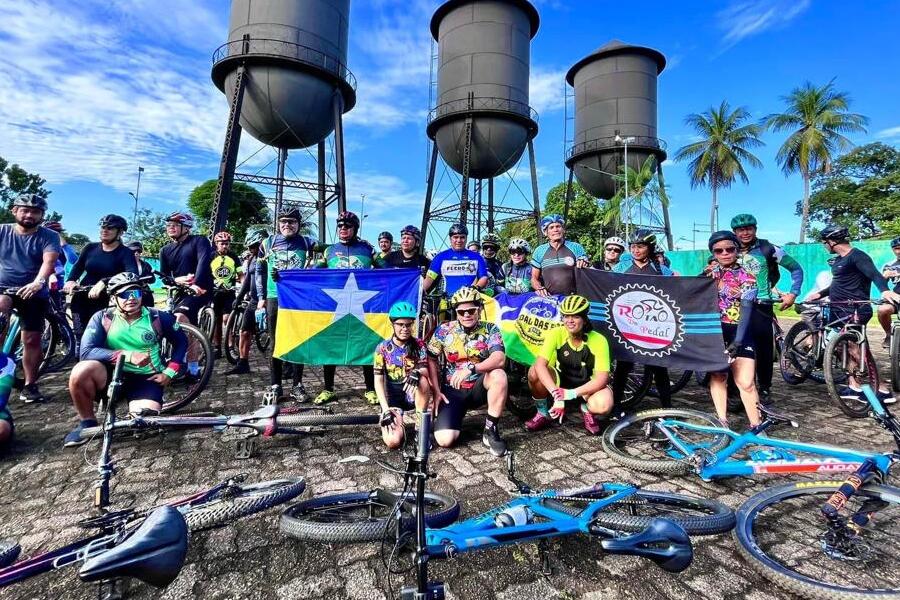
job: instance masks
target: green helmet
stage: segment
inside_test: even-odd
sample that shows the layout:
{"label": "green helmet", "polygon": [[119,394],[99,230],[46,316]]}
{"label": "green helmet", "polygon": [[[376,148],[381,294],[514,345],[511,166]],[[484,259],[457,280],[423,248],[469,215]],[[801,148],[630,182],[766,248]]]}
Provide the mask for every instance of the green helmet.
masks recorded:
{"label": "green helmet", "polygon": [[745,213],[740,214],[732,218],[730,225],[732,230],[741,227],[757,226],[757,221],[755,217],[751,214]]}
{"label": "green helmet", "polygon": [[392,322],[398,319],[411,319],[415,320],[417,316],[417,312],[414,306],[410,303],[401,301],[392,305],[389,311],[389,320]]}

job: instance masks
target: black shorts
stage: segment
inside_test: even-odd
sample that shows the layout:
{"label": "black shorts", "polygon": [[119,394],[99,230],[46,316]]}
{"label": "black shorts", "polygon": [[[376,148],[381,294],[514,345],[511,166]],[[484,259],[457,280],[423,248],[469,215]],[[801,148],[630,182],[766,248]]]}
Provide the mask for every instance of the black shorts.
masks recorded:
{"label": "black shorts", "polygon": [[256,316],[255,316],[257,304],[254,302],[250,302],[244,312],[240,331],[250,333],[256,333]]}
{"label": "black shorts", "polygon": [[[722,323],[723,340],[726,348],[734,341],[738,330],[738,326],[734,324]],[[744,342],[746,343],[738,351],[736,357],[752,359],[756,358],[752,340]]]}
{"label": "black shorts", "polygon": [[212,304],[215,315],[220,318],[230,312],[236,298],[235,290],[220,290],[213,293],[213,302]]}
{"label": "black shorts", "polygon": [[414,402],[405,392],[403,384],[399,384],[388,382],[386,386],[388,406],[391,408],[397,408],[406,411],[411,410],[414,406]]}
{"label": "black shorts", "polygon": [[78,292],[72,296],[71,303],[71,309],[79,318],[82,330],[87,326],[94,314],[109,307],[110,301],[109,295],[105,293],[101,293],[99,297],[95,299],[90,299],[87,292]]}
{"label": "black shorts", "polygon": [[9,296],[12,300],[12,305],[16,310],[18,315],[20,328],[22,331],[33,332],[43,332],[45,318],[49,311],[49,297],[32,297],[26,300],[18,296]]}
{"label": "black shorts", "polygon": [[202,308],[208,304],[209,300],[209,295],[204,295],[200,296],[185,296],[179,300],[173,312],[176,314],[182,314],[186,315],[190,323],[196,326],[199,312]]}
{"label": "black shorts", "polygon": [[[148,375],[125,372],[123,372],[122,377],[121,400],[128,402],[135,400],[150,400],[158,402],[162,405],[164,393],[164,387],[150,380]],[[112,380],[112,367],[107,365],[107,387]]]}
{"label": "black shorts", "polygon": [[840,321],[833,326],[840,328],[846,325],[853,326],[853,316],[855,311],[858,318],[857,326],[862,327],[872,318],[873,314],[872,306],[867,304],[855,307],[850,305],[831,305],[830,310],[829,323]]}
{"label": "black shorts", "polygon": [[449,401],[449,404],[441,403],[438,409],[438,415],[434,427],[434,431],[447,430],[461,430],[463,419],[468,410],[478,408],[487,404],[487,389],[484,384],[485,374],[481,374],[471,388],[458,390],[454,389],[448,385],[442,385],[442,391]]}

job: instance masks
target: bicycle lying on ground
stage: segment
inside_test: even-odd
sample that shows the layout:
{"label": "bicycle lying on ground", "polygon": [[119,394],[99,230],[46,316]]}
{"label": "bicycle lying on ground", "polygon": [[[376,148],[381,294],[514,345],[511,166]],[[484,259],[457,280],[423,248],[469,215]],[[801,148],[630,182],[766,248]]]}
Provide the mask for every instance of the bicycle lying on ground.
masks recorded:
{"label": "bicycle lying on ground", "polygon": [[[515,486],[518,497],[475,517],[452,525],[460,510],[454,500],[447,508],[434,510],[425,491],[427,480],[436,476],[428,470],[431,427],[431,414],[425,414],[421,421],[416,455],[408,457],[406,469],[398,469],[380,461],[374,461],[387,470],[402,475],[405,483],[400,494],[377,490],[370,493],[316,497],[288,508],[282,515],[281,530],[288,535],[305,540],[341,542],[361,540],[354,533],[365,527],[368,540],[395,535],[391,559],[412,552],[418,585],[401,590],[401,599],[438,599],[444,597],[443,583],[428,581],[429,560],[451,558],[465,552],[580,533],[585,533],[600,539],[600,545],[607,553],[634,555],[650,559],[667,571],[683,571],[692,561],[692,547],[688,534],[708,535],[729,531],[734,525],[734,512],[718,502],[668,493],[642,490],[630,484],[601,483],[576,489],[535,491],[515,476],[512,456],[507,458],[508,478]],[[368,457],[351,457],[342,461],[368,462]],[[397,572],[388,564],[389,572]]]}

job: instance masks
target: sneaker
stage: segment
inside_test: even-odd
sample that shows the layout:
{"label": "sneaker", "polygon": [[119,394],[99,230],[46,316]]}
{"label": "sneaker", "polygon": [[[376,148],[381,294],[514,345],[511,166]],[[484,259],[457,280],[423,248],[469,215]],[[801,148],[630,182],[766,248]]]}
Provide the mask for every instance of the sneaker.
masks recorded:
{"label": "sneaker", "polygon": [[313,404],[318,405],[323,405],[328,403],[334,400],[336,396],[335,392],[327,390],[322,390],[313,400]]}
{"label": "sneaker", "polygon": [[495,426],[491,428],[485,428],[483,434],[482,439],[483,445],[490,449],[490,450],[493,455],[499,457],[504,456],[507,452],[507,444],[500,436]]}
{"label": "sneaker", "polygon": [[77,447],[82,445],[89,441],[88,438],[82,436],[82,432],[85,427],[97,426],[96,421],[93,424],[89,423],[85,425],[80,424],[64,437],[64,447]]}
{"label": "sneaker", "polygon": [[233,368],[228,371],[226,371],[225,375],[239,375],[246,374],[250,373],[249,365],[248,361],[243,359],[239,359]]}
{"label": "sneaker", "polygon": [[364,398],[368,404],[374,406],[379,404],[379,400],[375,391],[366,391],[364,394]]}
{"label": "sneaker", "polygon": [[302,383],[296,383],[292,388],[290,394],[298,403],[305,403],[310,402],[311,398],[309,394],[305,389]]}
{"label": "sneaker", "polygon": [[39,390],[37,384],[34,383],[28,384],[23,387],[20,396],[20,400],[27,404],[32,403],[41,403],[46,401],[47,399]]}
{"label": "sneaker", "polygon": [[772,399],[770,389],[762,388],[758,390],[759,401],[762,405],[767,406],[773,403],[774,400]]}
{"label": "sneaker", "polygon": [[537,412],[534,417],[526,422],[525,425],[526,430],[530,432],[537,432],[550,427],[553,423],[553,419],[540,412]]}
{"label": "sneaker", "polygon": [[282,385],[272,385],[264,394],[262,404],[265,406],[277,404],[278,400],[283,394]]}
{"label": "sneaker", "polygon": [[878,390],[875,395],[880,399],[883,404],[888,405],[894,404],[898,401],[891,392],[887,391],[882,391]]}
{"label": "sneaker", "polygon": [[223,358],[223,354],[222,349],[221,347],[216,347],[214,350],[214,358],[218,360]]}
{"label": "sneaker", "polygon": [[848,386],[843,386],[838,389],[838,393],[839,397],[847,399],[852,399],[859,400],[863,395],[862,390],[856,390]]}
{"label": "sneaker", "polygon": [[601,427],[598,421],[596,416],[592,413],[588,411],[583,411],[582,413],[584,425],[586,429],[590,435],[597,435],[601,432]]}

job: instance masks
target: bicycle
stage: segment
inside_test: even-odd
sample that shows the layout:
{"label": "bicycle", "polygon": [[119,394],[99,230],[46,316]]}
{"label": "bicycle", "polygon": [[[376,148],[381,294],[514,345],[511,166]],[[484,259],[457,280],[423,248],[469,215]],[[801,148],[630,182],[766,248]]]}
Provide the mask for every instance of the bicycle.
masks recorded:
{"label": "bicycle", "polygon": [[[243,328],[246,309],[251,305],[245,300],[240,303],[236,309],[232,310],[226,323],[223,346],[225,355],[230,364],[236,364],[239,357],[240,335]],[[271,338],[268,329],[268,324],[267,319],[263,321],[263,327],[259,328],[259,323],[255,323],[253,336],[257,347],[264,355],[269,348],[271,343]]]}
{"label": "bicycle", "polygon": [[825,350],[827,345],[830,320],[830,303],[806,302],[795,304],[801,312],[803,318],[792,326],[785,335],[784,343],[785,349],[784,353],[789,363],[800,379],[799,384],[808,379],[818,383],[825,383],[825,377],[823,369]]}
{"label": "bicycle", "polygon": [[891,341],[889,349],[890,368],[892,388],[895,393],[900,393],[900,337],[894,335],[900,333],[900,310],[899,308],[891,325]]}
{"label": "bicycle", "polygon": [[[427,413],[421,420],[416,454],[408,456],[405,469],[398,469],[379,460],[373,461],[386,470],[404,476],[404,488],[399,494],[379,490],[355,495],[355,501],[348,501],[346,494],[318,497],[289,507],[281,516],[280,529],[287,535],[304,540],[348,542],[354,539],[344,533],[363,527],[368,528],[369,540],[380,535],[383,544],[392,533],[395,541],[387,566],[390,573],[397,573],[389,563],[404,550],[412,553],[418,585],[401,590],[401,599],[436,599],[444,597],[444,583],[428,581],[429,560],[454,558],[461,553],[507,545],[583,533],[599,538],[603,549],[608,553],[644,556],[671,573],[685,570],[692,560],[692,548],[689,534],[706,535],[728,532],[734,525],[734,512],[718,502],[673,494],[646,491],[629,484],[601,483],[577,489],[536,491],[515,476],[513,456],[507,456],[507,476],[515,487],[515,498],[482,514],[458,523],[441,526],[428,525],[426,481],[436,476],[428,470],[432,417]],[[443,521],[452,523],[458,515],[458,503],[440,513]],[[369,462],[368,456],[345,457],[342,462]],[[372,502],[360,502],[360,496]]]}
{"label": "bicycle", "polygon": [[[45,317],[44,326],[41,339],[42,359],[38,369],[38,376],[61,369],[74,355],[74,349],[71,344],[74,340],[74,334],[66,321],[51,310]],[[21,328],[17,311],[13,308],[8,315],[0,315],[0,337],[3,341],[3,352],[13,357],[16,363],[16,384],[19,388],[24,382],[24,374],[22,370],[22,357],[24,349],[21,343]],[[0,291],[2,295],[16,295],[20,288],[5,288]],[[57,347],[62,353],[61,357],[57,351]]]}

